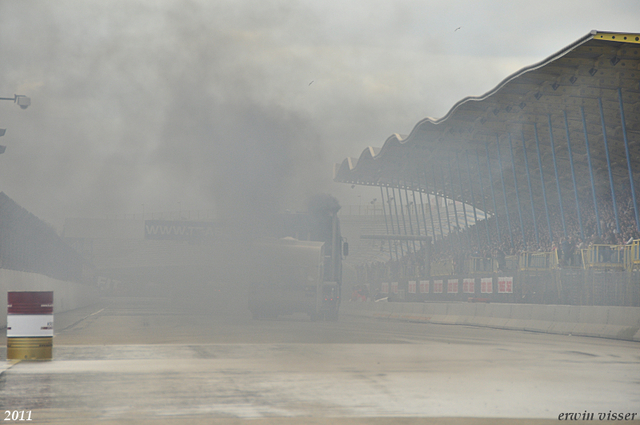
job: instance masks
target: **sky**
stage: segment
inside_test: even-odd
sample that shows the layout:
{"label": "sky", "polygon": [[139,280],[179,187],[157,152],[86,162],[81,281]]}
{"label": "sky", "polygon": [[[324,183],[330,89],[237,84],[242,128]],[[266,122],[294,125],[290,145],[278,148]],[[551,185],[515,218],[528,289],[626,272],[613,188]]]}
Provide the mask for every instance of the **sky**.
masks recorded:
{"label": "sky", "polygon": [[25,111],[7,101],[0,102],[0,128],[8,129],[0,141],[8,149],[0,157],[0,190],[59,231],[66,217],[95,217],[179,210],[214,210],[221,219],[251,213],[303,209],[308,197],[319,192],[334,194],[343,206],[374,198],[376,191],[332,182],[333,166],[349,156],[356,157],[368,146],[381,146],[392,133],[408,134],[423,117],[442,117],[460,98],[486,93],[511,73],[547,57],[593,30],[640,33],[640,0],[475,1],[393,0],[346,1],[144,0],[60,0],[54,1],[0,0],[0,97],[30,96],[32,104]]}

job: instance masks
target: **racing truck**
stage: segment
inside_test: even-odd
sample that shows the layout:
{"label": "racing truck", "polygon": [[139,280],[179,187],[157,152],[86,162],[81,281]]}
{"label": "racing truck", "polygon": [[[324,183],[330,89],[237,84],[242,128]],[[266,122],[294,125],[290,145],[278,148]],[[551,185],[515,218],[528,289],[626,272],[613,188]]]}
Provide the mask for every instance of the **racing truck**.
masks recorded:
{"label": "racing truck", "polygon": [[276,215],[270,222],[270,236],[257,239],[252,246],[252,262],[254,267],[249,288],[248,305],[254,319],[275,318],[279,315],[287,315],[295,313],[307,313],[312,320],[337,320],[341,299],[342,277],[342,257],[348,255],[348,244],[341,236],[337,212],[340,206],[328,208],[325,201],[324,208],[316,208],[307,213],[289,213]]}

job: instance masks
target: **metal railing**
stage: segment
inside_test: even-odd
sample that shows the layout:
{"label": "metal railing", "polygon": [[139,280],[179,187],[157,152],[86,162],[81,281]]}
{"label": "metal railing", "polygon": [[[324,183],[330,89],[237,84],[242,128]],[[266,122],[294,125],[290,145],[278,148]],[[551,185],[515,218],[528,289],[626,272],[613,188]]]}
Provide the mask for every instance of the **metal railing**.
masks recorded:
{"label": "metal railing", "polygon": [[465,268],[467,272],[471,273],[475,273],[492,272],[497,270],[497,260],[490,258],[475,257],[471,257],[466,260]]}
{"label": "metal railing", "polygon": [[[412,278],[448,276],[467,273],[494,273],[500,270],[510,270],[535,271],[565,269],[612,269],[631,271],[640,269],[640,240],[635,240],[627,245],[611,245],[597,244],[585,249],[577,249],[570,257],[562,258],[558,250],[547,252],[523,252],[516,256],[506,256],[501,266],[496,258],[469,257],[462,263],[457,263],[452,259],[432,261],[428,273],[423,267],[396,263],[385,265],[384,275],[390,278]],[[379,271],[374,275],[378,278],[382,277]]]}
{"label": "metal railing", "polygon": [[455,267],[454,262],[451,258],[446,260],[433,261],[431,264],[431,276],[444,276],[453,275],[455,272]]}
{"label": "metal railing", "polygon": [[640,245],[634,243],[634,245],[606,245],[602,244],[594,245],[586,249],[578,250],[568,257],[560,256],[557,250],[549,252],[522,252],[519,256],[518,268],[521,270],[546,270],[562,268],[578,268],[582,269],[593,268],[609,268],[628,269],[634,258],[638,258]]}
{"label": "metal railing", "polygon": [[612,245],[603,245],[599,244],[597,245],[593,245],[587,249],[583,256],[584,258],[584,265],[588,268],[618,268],[622,269],[625,268],[625,252],[629,250],[632,246]]}
{"label": "metal railing", "polygon": [[553,257],[552,252],[522,252],[519,257],[519,270],[532,270],[551,269],[558,261],[553,261]]}
{"label": "metal railing", "polygon": [[635,240],[629,245],[626,246],[629,247],[625,250],[624,257],[624,266],[626,270],[631,271],[635,268],[640,268],[640,240]]}
{"label": "metal railing", "polygon": [[503,270],[517,270],[518,264],[518,258],[515,254],[511,256],[507,256],[505,259],[505,266]]}

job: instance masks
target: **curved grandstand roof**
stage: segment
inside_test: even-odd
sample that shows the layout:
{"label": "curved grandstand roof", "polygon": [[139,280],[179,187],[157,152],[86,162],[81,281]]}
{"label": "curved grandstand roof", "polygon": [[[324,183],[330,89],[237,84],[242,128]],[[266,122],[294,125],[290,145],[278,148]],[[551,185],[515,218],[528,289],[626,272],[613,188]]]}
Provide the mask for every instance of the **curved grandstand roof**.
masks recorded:
{"label": "curved grandstand roof", "polygon": [[[570,159],[571,154],[579,195],[592,197],[588,163],[591,159],[596,191],[600,194],[610,194],[610,183],[606,158],[605,139],[608,145],[615,189],[628,192],[630,184],[628,166],[632,168],[636,190],[640,172],[640,34],[593,31],[541,62],[524,68],[506,78],[492,90],[479,97],[467,97],[456,103],[446,115],[439,119],[426,118],[417,123],[409,136],[391,135],[380,148],[367,147],[358,158],[348,158],[336,166],[334,180],[352,184],[401,187],[424,192],[444,194],[493,213],[489,188],[491,183],[502,190],[500,160],[504,171],[507,195],[515,191],[513,168],[519,189],[525,191],[528,200],[527,173],[530,177],[532,199],[541,197],[541,169],[545,187],[557,193],[553,157],[555,152],[560,189],[574,193]],[[629,163],[625,147],[625,137],[629,147]],[[509,195],[509,202],[516,201]]]}

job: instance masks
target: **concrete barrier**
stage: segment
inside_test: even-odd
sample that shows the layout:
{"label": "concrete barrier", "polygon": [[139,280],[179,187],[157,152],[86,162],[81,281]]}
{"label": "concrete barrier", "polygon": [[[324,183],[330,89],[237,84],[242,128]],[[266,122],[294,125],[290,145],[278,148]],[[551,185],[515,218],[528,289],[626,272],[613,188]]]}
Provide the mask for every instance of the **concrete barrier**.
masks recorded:
{"label": "concrete barrier", "polygon": [[54,322],[55,320],[55,313],[72,310],[78,308],[97,302],[98,298],[97,290],[93,287],[54,279],[40,274],[3,269],[0,269],[0,328],[5,328],[7,324],[7,292],[12,291],[54,291]]}
{"label": "concrete barrier", "polygon": [[586,306],[517,304],[450,303],[367,302],[344,303],[341,307],[342,314],[379,319],[406,321],[411,322],[478,326],[502,329],[531,331],[558,334],[566,334],[640,341],[640,307]]}

